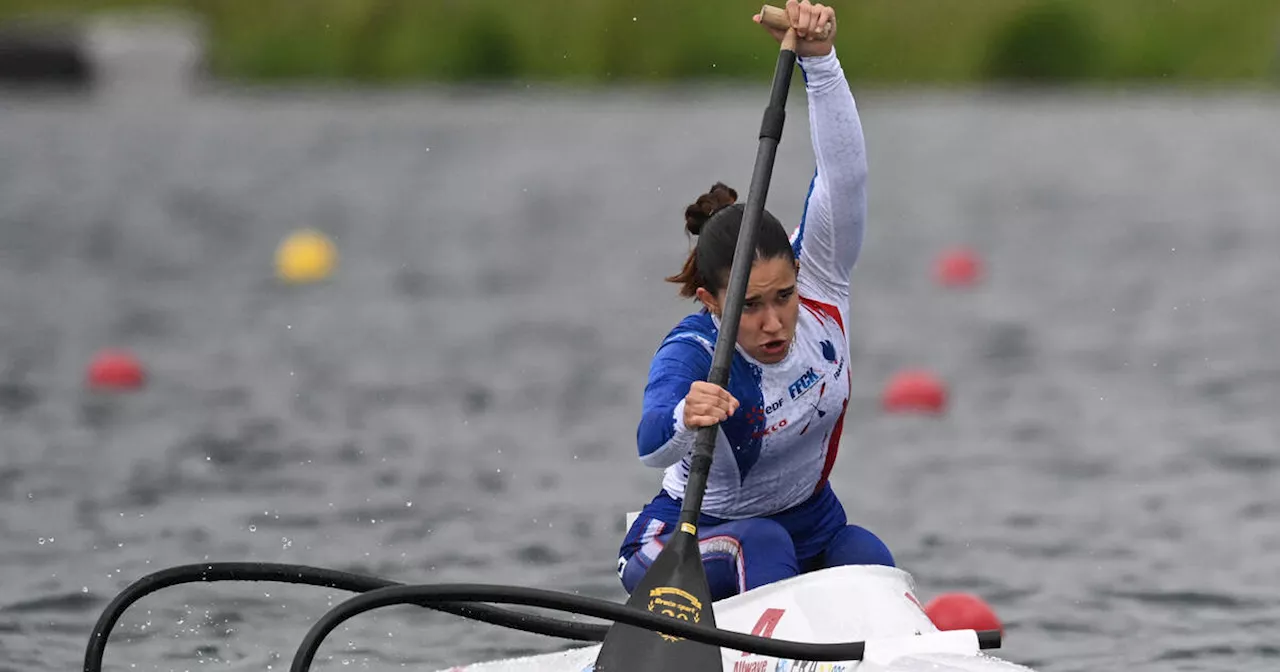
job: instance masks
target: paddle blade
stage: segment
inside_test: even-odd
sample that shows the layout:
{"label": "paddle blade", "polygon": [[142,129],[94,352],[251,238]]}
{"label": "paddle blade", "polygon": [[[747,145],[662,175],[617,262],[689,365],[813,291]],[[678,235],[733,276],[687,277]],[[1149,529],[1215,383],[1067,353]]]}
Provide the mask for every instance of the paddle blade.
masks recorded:
{"label": "paddle blade", "polygon": [[[710,590],[695,533],[677,531],[652,564],[627,601],[628,606],[707,626],[715,626]],[[632,672],[661,670],[665,672],[713,672],[723,669],[720,648],[616,622],[609,629],[594,667],[596,672]]]}

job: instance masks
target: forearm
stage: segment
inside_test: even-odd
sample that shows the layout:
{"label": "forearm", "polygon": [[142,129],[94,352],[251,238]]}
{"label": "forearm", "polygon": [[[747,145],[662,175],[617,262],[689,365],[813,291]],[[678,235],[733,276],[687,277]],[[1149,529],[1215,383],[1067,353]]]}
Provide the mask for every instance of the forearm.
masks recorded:
{"label": "forearm", "polygon": [[660,407],[648,410],[644,413],[638,435],[639,458],[644,465],[656,468],[665,468],[679,462],[693,448],[696,430],[685,427],[683,420],[684,401],[682,399],[674,408]]}
{"label": "forearm", "polygon": [[650,467],[664,468],[678,462],[692,449],[696,430],[687,428],[684,423],[684,401],[695,381],[704,380],[710,368],[711,356],[701,345],[690,339],[674,337],[659,348],[651,365],[649,379],[644,392],[642,413],[637,433],[637,447],[641,462]]}

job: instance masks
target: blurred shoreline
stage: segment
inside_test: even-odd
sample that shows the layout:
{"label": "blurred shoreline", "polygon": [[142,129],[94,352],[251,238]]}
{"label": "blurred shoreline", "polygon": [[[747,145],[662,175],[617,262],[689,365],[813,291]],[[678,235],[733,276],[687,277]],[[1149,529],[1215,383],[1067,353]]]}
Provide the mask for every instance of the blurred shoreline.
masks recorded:
{"label": "blurred shoreline", "polygon": [[[771,43],[749,19],[752,5],[733,0],[708,0],[692,7],[672,1],[576,0],[550,5],[499,0],[396,2],[385,0],[324,0],[301,5],[280,0],[240,3],[181,0],[0,0],[0,54],[6,39],[33,25],[62,27],[50,40],[93,61],[130,50],[131,40],[152,47],[166,41],[170,56],[135,58],[150,67],[181,67],[213,81],[240,84],[398,87],[445,83],[503,86],[553,85],[571,87],[760,81],[772,76]],[[1280,3],[1251,0],[1186,0],[1154,6],[1137,0],[986,0],[980,4],[925,0],[904,4],[870,0],[841,7],[837,48],[849,78],[879,88],[1023,86],[1273,88],[1280,82]],[[112,44],[101,44],[105,32]]]}

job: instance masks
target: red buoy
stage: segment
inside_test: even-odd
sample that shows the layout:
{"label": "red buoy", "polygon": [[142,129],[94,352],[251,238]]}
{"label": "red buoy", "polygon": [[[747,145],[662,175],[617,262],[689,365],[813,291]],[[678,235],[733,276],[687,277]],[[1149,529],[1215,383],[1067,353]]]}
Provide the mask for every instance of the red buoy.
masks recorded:
{"label": "red buoy", "polygon": [[916,412],[939,413],[945,409],[947,398],[946,388],[939,378],[925,370],[905,370],[892,377],[886,386],[883,396],[883,405],[885,410],[891,412]]}
{"label": "red buoy", "polygon": [[925,607],[925,611],[938,630],[999,630],[1003,635],[1004,627],[992,608],[978,596],[968,593],[945,593],[931,600]]}
{"label": "red buoy", "polygon": [[935,271],[936,280],[942,285],[949,287],[959,287],[968,286],[978,282],[982,275],[982,263],[976,252],[964,247],[954,247],[943,251],[936,260]]}
{"label": "red buoy", "polygon": [[137,358],[127,351],[119,349],[103,349],[96,354],[88,367],[87,382],[90,387],[100,389],[126,390],[140,388],[146,379],[143,369]]}

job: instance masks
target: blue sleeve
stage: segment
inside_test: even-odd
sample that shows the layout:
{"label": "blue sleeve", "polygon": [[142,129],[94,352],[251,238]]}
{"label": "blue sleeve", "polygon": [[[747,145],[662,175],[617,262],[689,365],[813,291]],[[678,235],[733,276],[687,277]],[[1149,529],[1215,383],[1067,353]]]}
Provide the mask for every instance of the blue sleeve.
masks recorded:
{"label": "blue sleeve", "polygon": [[638,451],[641,462],[650,467],[665,468],[679,462],[693,447],[696,431],[683,425],[683,401],[694,380],[707,380],[711,365],[711,354],[698,342],[677,337],[667,341],[659,348],[652,361],[644,394],[642,415],[637,432]]}

